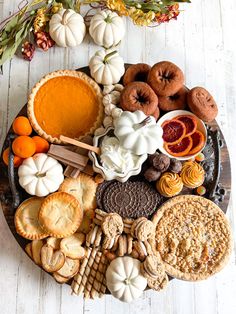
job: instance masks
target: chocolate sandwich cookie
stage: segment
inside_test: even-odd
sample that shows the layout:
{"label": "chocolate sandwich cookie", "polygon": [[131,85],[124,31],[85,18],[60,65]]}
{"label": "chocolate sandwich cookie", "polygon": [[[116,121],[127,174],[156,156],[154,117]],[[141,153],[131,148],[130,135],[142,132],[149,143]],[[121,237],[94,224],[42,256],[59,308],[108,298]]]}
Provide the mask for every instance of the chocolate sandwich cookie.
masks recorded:
{"label": "chocolate sandwich cookie", "polygon": [[129,181],[122,183],[117,181],[113,181],[108,187],[103,190],[101,201],[102,205],[102,209],[107,212],[116,212],[124,218],[131,218],[135,219],[141,216],[146,217],[151,216],[160,205],[162,203],[163,199],[159,193],[150,185],[144,182],[137,181],[133,182]]}

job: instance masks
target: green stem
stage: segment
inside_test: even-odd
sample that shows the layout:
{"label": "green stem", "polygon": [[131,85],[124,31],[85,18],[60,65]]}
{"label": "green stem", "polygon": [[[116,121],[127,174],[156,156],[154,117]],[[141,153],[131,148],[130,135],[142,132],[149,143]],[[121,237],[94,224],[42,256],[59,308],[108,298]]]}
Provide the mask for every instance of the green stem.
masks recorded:
{"label": "green stem", "polygon": [[116,50],[109,53],[104,57],[104,61],[102,62],[107,63],[110,58],[118,52],[116,51]]}

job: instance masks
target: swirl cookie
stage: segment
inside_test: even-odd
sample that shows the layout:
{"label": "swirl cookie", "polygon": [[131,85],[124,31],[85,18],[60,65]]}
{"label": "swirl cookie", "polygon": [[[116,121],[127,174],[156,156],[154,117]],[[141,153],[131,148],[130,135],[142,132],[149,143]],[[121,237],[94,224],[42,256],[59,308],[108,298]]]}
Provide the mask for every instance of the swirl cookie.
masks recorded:
{"label": "swirl cookie", "polygon": [[183,85],[184,81],[184,75],[181,69],[171,62],[164,61],[162,62],[156,63],[151,69],[149,73],[147,81],[154,91],[158,96],[169,96],[174,95],[180,90]]}
{"label": "swirl cookie", "polygon": [[149,85],[145,83],[141,82],[132,82],[125,87],[121,93],[120,100],[120,105],[123,110],[133,112],[139,110],[143,111],[146,115],[152,115],[155,111],[158,105],[158,98],[155,93]]}
{"label": "swirl cookie", "polygon": [[63,192],[56,192],[56,193],[49,195],[44,201],[39,212],[39,221],[44,230],[51,236],[58,238],[61,238],[69,236],[76,232],[80,225],[82,221],[83,215],[83,211],[77,199],[73,196],[67,193]]}
{"label": "swirl cookie", "polygon": [[164,173],[156,184],[156,187],[160,194],[166,197],[172,197],[177,195],[182,191],[183,187],[183,183],[181,178],[178,174],[169,172],[165,172],[167,173]]}
{"label": "swirl cookie", "polygon": [[30,240],[37,240],[45,238],[49,235],[48,234],[41,226],[39,222],[38,215],[42,204],[44,200],[45,199],[41,198],[34,197],[26,200],[22,203],[20,205],[16,211],[14,219],[15,226],[16,228],[16,232],[23,237]]}
{"label": "swirl cookie", "polygon": [[60,244],[60,248],[63,253],[64,253],[66,257],[68,257],[72,259],[80,259],[84,257],[85,255],[85,250],[82,246],[85,240],[85,235],[82,233],[76,233],[68,237],[67,237],[61,240]]}
{"label": "swirl cookie", "polygon": [[213,121],[216,117],[218,113],[218,108],[214,99],[210,93],[205,89],[201,87],[196,87],[189,91],[187,98],[188,104],[188,105],[192,112],[201,119],[205,122],[209,122]]}
{"label": "swirl cookie", "polygon": [[205,172],[202,166],[196,162],[190,161],[188,161],[183,164],[182,169],[180,175],[182,179],[184,185],[189,188],[192,189],[196,188],[202,185],[204,181],[205,177]]}

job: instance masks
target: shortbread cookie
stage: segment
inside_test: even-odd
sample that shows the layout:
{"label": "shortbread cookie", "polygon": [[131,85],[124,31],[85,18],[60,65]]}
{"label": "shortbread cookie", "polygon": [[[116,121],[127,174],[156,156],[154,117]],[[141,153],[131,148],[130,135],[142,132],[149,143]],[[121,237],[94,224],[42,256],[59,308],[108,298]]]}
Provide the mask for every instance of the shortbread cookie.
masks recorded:
{"label": "shortbread cookie", "polygon": [[44,199],[42,198],[34,197],[26,200],[22,203],[20,205],[16,211],[14,220],[17,233],[23,237],[30,240],[46,238],[48,235],[45,230],[41,227],[39,223],[38,216],[42,203]]}
{"label": "shortbread cookie", "polygon": [[140,241],[145,241],[151,237],[153,237],[155,233],[155,227],[153,223],[149,220],[144,217],[140,217],[133,222],[131,229],[131,235],[135,237]]}
{"label": "shortbread cookie", "polygon": [[126,235],[121,235],[119,238],[118,244],[119,242],[119,244],[117,252],[117,255],[120,257],[124,256],[127,252],[127,239]]}
{"label": "shortbread cookie", "polygon": [[164,265],[157,256],[153,255],[148,255],[145,260],[141,265],[142,273],[144,277],[148,279],[149,278],[155,279],[156,278],[164,278],[165,274],[165,270]]}
{"label": "shortbread cookie", "polygon": [[127,218],[123,218],[124,227],[124,231],[127,235],[128,234],[131,232],[131,227],[133,223],[134,220],[132,219]]}
{"label": "shortbread cookie", "polygon": [[70,258],[73,259],[80,259],[84,257],[85,255],[85,250],[82,246],[85,240],[85,235],[82,233],[76,233],[68,237],[67,237],[61,240],[60,247],[61,251],[65,254],[65,256]]}
{"label": "shortbread cookie", "polygon": [[64,265],[65,261],[65,256],[62,252],[58,250],[54,251],[52,247],[46,244],[46,245],[43,246],[41,250],[41,259],[42,267],[48,272],[55,272],[57,271]]}
{"label": "shortbread cookie", "polygon": [[32,242],[31,242],[27,244],[25,248],[26,253],[28,254],[31,259],[33,259],[32,254]]}
{"label": "shortbread cookie", "polygon": [[37,265],[41,265],[41,250],[44,244],[42,240],[33,240],[31,244],[32,256],[32,258]]}
{"label": "shortbread cookie", "polygon": [[122,233],[123,231],[123,221],[120,215],[116,213],[111,213],[106,215],[102,223],[102,228],[103,232],[106,236],[111,238]]}
{"label": "shortbread cookie", "polygon": [[102,231],[100,227],[96,225],[97,226],[93,226],[91,230],[86,236],[86,245],[87,247],[91,246],[98,247],[100,245],[102,236]]}
{"label": "shortbread cookie", "polygon": [[72,259],[66,256],[64,265],[57,271],[55,272],[59,275],[65,277],[69,277],[69,278],[74,276],[78,273],[80,265],[80,261],[77,259]]}
{"label": "shortbread cookie", "polygon": [[70,194],[74,196],[79,202],[83,210],[85,211],[89,209],[95,209],[96,207],[96,193],[97,185],[92,177],[89,176],[85,174],[81,173],[78,178],[74,179],[75,178],[66,178],[61,185],[59,189],[59,191],[65,192]]}
{"label": "shortbread cookie", "polygon": [[55,272],[54,274],[53,272],[53,276],[56,281],[61,284],[63,284],[69,281],[70,279],[70,277],[64,277]]}
{"label": "shortbread cookie", "polygon": [[110,262],[116,258],[117,256],[115,253],[108,250],[104,250],[103,252],[106,257]]}
{"label": "shortbread cookie", "polygon": [[82,221],[83,215],[83,211],[77,199],[71,195],[67,193],[63,192],[57,192],[50,195],[43,201],[39,214],[39,222],[49,235],[57,238],[61,238],[69,236],[74,233],[75,233]]}
{"label": "shortbread cookie", "polygon": [[133,245],[133,236],[132,238],[131,234],[127,234],[127,254],[130,255],[132,251]]}
{"label": "shortbread cookie", "polygon": [[60,244],[61,240],[60,238],[50,237],[46,239],[46,243],[51,246],[54,250],[59,250],[60,248]]}
{"label": "shortbread cookie", "polygon": [[120,235],[118,235],[112,238],[105,236],[103,241],[102,248],[104,250],[110,250],[115,251],[117,249],[118,243],[118,242]]}
{"label": "shortbread cookie", "polygon": [[145,246],[143,242],[139,241],[134,241],[133,243],[133,247],[138,253],[139,254],[138,257],[139,260],[142,261],[145,259],[148,254]]}

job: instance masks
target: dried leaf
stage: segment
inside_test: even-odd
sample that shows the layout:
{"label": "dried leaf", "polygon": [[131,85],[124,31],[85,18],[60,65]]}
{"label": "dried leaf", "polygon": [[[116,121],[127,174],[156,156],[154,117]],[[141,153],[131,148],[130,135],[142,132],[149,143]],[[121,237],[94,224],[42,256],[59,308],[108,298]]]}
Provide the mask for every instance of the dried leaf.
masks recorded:
{"label": "dried leaf", "polygon": [[15,16],[8,21],[4,28],[4,29],[6,33],[10,33],[18,24],[19,20],[19,16],[17,16],[19,15]]}

